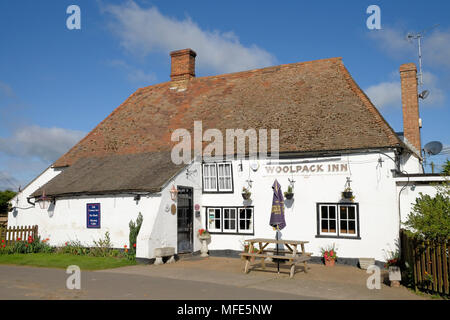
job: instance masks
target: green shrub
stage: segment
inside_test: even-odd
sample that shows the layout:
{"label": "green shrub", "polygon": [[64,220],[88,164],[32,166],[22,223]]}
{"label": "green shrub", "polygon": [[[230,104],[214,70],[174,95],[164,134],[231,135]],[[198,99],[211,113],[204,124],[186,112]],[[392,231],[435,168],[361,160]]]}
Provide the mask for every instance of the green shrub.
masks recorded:
{"label": "green shrub", "polygon": [[106,231],[105,234],[105,238],[103,239],[101,238],[97,241],[94,240],[94,247],[91,248],[89,253],[91,256],[102,257],[106,257],[111,255],[112,248],[112,244],[110,239],[110,235],[108,231]]}
{"label": "green shrub", "polygon": [[65,242],[64,246],[57,249],[57,253],[69,254],[76,255],[88,255],[90,251],[88,247],[83,246],[81,242],[78,240],[72,240]]}
{"label": "green shrub", "polygon": [[420,193],[418,198],[417,198],[412,211],[408,216],[407,221],[403,224],[411,230],[407,232],[416,237],[430,239],[430,240],[437,239],[437,240],[446,239],[450,236],[450,197],[447,192],[443,192],[439,191],[434,197]]}
{"label": "green shrub", "polygon": [[[129,226],[130,231],[129,236],[129,242],[131,254],[135,255],[136,251],[136,247],[137,237],[141,227],[143,221],[143,217],[141,213],[139,212],[136,222],[130,221]],[[128,254],[128,250],[125,250],[127,254]]]}

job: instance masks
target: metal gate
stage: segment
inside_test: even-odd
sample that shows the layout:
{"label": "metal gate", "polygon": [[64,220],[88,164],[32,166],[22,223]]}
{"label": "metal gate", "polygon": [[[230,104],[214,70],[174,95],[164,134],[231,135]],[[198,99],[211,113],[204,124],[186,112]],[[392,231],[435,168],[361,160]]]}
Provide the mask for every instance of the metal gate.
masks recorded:
{"label": "metal gate", "polygon": [[177,204],[177,229],[178,239],[177,243],[178,249],[178,253],[188,253],[193,252],[193,189],[189,187],[178,187]]}

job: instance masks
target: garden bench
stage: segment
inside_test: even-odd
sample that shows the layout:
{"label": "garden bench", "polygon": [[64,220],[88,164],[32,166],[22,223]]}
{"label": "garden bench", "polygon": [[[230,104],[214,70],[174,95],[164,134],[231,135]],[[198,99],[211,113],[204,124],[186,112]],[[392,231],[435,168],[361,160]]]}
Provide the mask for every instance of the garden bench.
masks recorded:
{"label": "garden bench", "polygon": [[161,248],[156,248],[154,252],[155,254],[155,260],[154,264],[157,265],[159,265],[164,264],[163,259],[163,257],[170,257],[167,261],[166,263],[174,263],[175,261],[174,254],[175,256],[175,248],[173,247],[165,247]]}
{"label": "garden bench", "polygon": [[[247,257],[244,269],[245,274],[249,272],[249,268],[252,262],[252,258],[261,258],[261,265],[262,269],[265,269],[265,263],[267,258],[285,260],[291,264],[290,273],[290,278],[294,277],[296,264],[303,263],[305,273],[307,273],[307,263],[311,258],[312,253],[305,252],[304,244],[309,243],[305,241],[287,240],[261,239],[251,239],[245,241],[249,242],[249,252],[240,253],[241,257]],[[277,255],[277,249],[265,249],[270,243],[281,244],[287,248],[287,250],[279,250]],[[255,243],[259,243],[259,248],[256,248],[257,252],[253,252]],[[301,245],[301,252],[297,252],[297,245]],[[280,255],[280,253],[285,253],[285,255]]]}

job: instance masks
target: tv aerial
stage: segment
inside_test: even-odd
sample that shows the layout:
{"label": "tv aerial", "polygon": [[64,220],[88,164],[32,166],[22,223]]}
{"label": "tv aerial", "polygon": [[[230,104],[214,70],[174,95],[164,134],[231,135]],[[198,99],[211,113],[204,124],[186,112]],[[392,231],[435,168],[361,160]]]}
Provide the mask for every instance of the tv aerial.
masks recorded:
{"label": "tv aerial", "polygon": [[[418,46],[419,68],[419,85],[422,89],[423,84],[423,80],[422,61],[422,55],[421,40],[424,36],[426,32],[438,26],[440,24],[436,24],[431,27],[423,30],[422,31],[417,33],[413,33],[411,32],[406,35],[406,39],[410,42],[414,41],[412,40],[417,40]],[[424,99],[429,95],[429,90],[424,90],[419,94],[419,98]]]}
{"label": "tv aerial", "polygon": [[[442,151],[443,147],[442,143],[438,141],[431,141],[425,145],[423,149],[424,153],[424,161],[426,165],[426,155],[431,156],[439,154]],[[435,163],[431,162],[432,171],[434,174],[434,164]]]}

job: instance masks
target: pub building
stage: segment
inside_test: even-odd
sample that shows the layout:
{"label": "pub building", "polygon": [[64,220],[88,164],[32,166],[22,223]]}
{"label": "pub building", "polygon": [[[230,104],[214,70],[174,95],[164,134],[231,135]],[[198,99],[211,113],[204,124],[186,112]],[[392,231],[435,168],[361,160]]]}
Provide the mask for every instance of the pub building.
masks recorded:
{"label": "pub building", "polygon": [[[405,219],[418,192],[435,194],[431,182],[442,180],[438,175],[423,174],[416,66],[412,63],[400,65],[404,130],[401,134],[394,131],[353,79],[340,58],[333,58],[282,65],[234,73],[203,77],[195,77],[195,53],[191,48],[172,52],[170,81],[138,89],[79,142],[25,187],[12,201],[13,208],[8,217],[9,226],[38,225],[41,238],[50,238],[50,245],[63,245],[66,241],[78,240],[88,246],[109,232],[114,248],[128,247],[129,223],[142,213],[143,221],[137,240],[137,260],[146,263],[155,261],[155,248],[174,247],[177,254],[198,252],[202,246],[196,232],[203,227],[212,235],[208,246],[210,255],[238,256],[244,240],[252,238],[275,238],[275,232],[269,224],[273,193],[272,186],[276,179],[285,193],[291,187],[293,197],[284,200],[286,227],[280,232],[283,239],[308,241],[306,250],[319,258],[321,247],[335,244],[340,262],[353,264],[359,257],[374,258],[380,263],[386,260],[386,251],[396,249],[401,219]],[[268,156],[235,158],[225,157],[194,159],[187,164],[175,164],[171,158],[171,151],[178,142],[171,141],[175,129],[184,128],[193,135],[195,121],[201,121],[203,133],[208,129],[217,129],[225,136],[226,129],[279,129],[278,157],[273,157],[269,145]],[[247,200],[241,193],[244,187],[252,194]]]}

